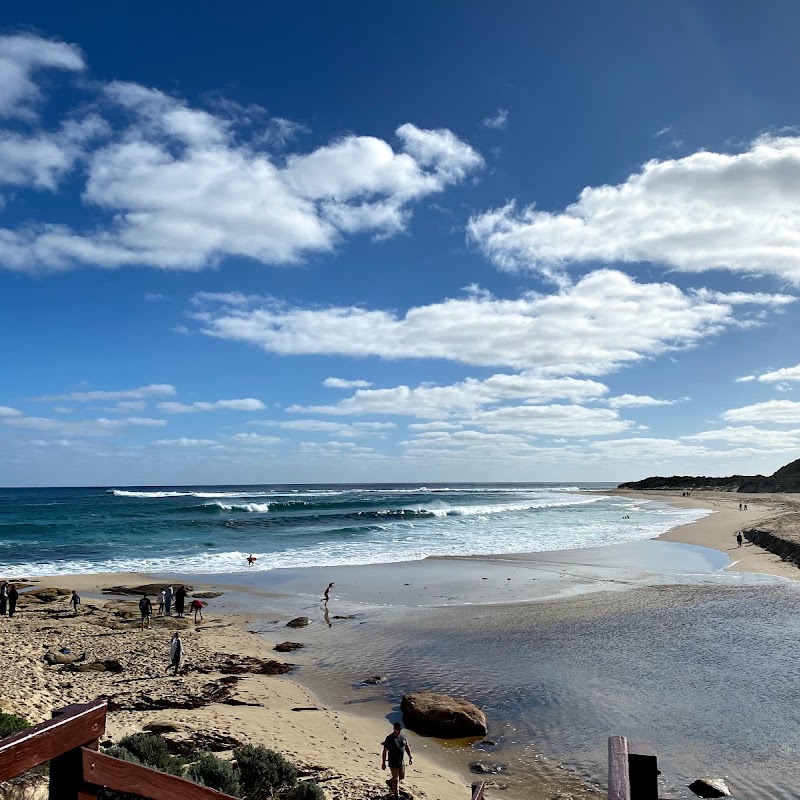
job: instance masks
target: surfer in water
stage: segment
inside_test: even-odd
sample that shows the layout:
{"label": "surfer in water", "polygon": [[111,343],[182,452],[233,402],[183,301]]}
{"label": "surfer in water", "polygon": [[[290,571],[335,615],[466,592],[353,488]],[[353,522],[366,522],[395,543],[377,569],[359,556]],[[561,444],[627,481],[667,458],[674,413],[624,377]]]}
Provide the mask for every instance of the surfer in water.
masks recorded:
{"label": "surfer in water", "polygon": [[253,565],[257,559],[257,557],[252,554],[250,554],[246,559],[249,566]]}

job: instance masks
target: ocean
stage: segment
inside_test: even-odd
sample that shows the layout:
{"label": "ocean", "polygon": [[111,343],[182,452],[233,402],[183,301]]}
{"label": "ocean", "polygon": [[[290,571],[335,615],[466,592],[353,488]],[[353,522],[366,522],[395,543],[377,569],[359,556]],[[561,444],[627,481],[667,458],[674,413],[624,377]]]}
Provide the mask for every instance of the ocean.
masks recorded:
{"label": "ocean", "polygon": [[593,493],[613,486],[607,483],[553,484],[505,484],[200,486],[0,489],[0,575],[36,575],[135,571],[170,574],[220,574],[244,571],[248,554],[256,555],[255,570],[373,564],[420,560],[427,557],[523,553],[567,550],[653,538],[668,529],[700,518],[707,512]]}

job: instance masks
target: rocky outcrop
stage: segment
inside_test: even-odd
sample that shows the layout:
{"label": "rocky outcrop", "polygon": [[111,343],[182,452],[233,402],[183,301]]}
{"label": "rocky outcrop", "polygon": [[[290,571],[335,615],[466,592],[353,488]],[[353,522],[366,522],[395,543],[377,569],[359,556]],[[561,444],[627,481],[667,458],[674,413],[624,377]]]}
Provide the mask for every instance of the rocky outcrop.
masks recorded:
{"label": "rocky outcrop", "polygon": [[753,529],[743,531],[744,537],[749,541],[778,556],[785,561],[788,561],[800,566],[800,539],[792,538],[779,534],[763,530]]}
{"label": "rocky outcrop", "polygon": [[[148,584],[136,586],[113,586],[105,588],[101,590],[103,594],[114,595],[136,595],[140,596],[145,593],[152,597],[153,596],[157,597],[161,590],[166,589],[169,584],[164,583],[162,584]],[[187,592],[193,592],[193,587],[189,585],[183,585]],[[174,590],[179,584],[172,584]]]}
{"label": "rocky outcrop", "polygon": [[487,732],[487,722],[484,712],[468,701],[429,691],[423,691],[405,695],[402,699],[401,708],[406,726],[419,733],[445,738],[460,738],[485,736]]}
{"label": "rocky outcrop", "polygon": [[779,469],[770,476],[757,475],[753,476],[739,475],[724,477],[690,476],[653,476],[642,480],[620,484],[618,488],[638,490],[657,490],[661,489],[684,490],[710,490],[753,493],[800,492],[800,458]]}
{"label": "rocky outcrop", "polygon": [[287,627],[296,628],[304,627],[310,624],[310,618],[301,616],[293,619],[286,624]]}
{"label": "rocky outcrop", "polygon": [[305,645],[301,643],[286,641],[276,645],[273,649],[279,652],[289,652],[303,648]]}
{"label": "rocky outcrop", "polygon": [[691,784],[688,787],[693,793],[702,798],[718,798],[732,796],[724,780],[719,778],[701,778],[696,780]]}
{"label": "rocky outcrop", "polygon": [[116,659],[108,659],[106,660],[100,660],[89,662],[78,662],[67,664],[63,667],[63,671],[78,672],[106,672],[119,673],[123,671],[123,665]]}
{"label": "rocky outcrop", "polygon": [[86,657],[85,653],[79,654],[56,652],[49,652],[44,655],[44,660],[49,666],[62,665],[67,665],[85,661]]}

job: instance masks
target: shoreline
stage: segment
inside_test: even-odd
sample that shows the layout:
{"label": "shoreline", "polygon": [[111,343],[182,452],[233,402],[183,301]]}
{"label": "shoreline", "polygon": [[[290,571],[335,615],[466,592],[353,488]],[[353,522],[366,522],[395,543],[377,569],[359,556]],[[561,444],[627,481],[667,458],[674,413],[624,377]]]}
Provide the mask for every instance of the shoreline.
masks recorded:
{"label": "shoreline", "polygon": [[[189,733],[210,730],[277,749],[301,765],[315,765],[339,776],[325,780],[326,796],[340,800],[365,800],[383,796],[379,743],[399,712],[382,689],[347,701],[331,687],[346,685],[335,664],[325,692],[313,691],[314,677],[304,675],[303,662],[313,656],[315,644],[324,642],[330,660],[347,640],[347,626],[365,622],[338,622],[327,641],[318,594],[322,575],[336,571],[336,612],[370,619],[370,611],[418,605],[447,614],[447,605],[470,606],[488,616],[494,604],[562,603],[571,596],[636,587],[637,574],[659,569],[671,580],[669,571],[756,573],[794,580],[800,579],[800,569],[755,545],[736,546],[735,531],[798,509],[799,498],[700,491],[688,499],[677,492],[606,490],[601,494],[663,503],[684,508],[711,509],[713,513],[651,539],[593,548],[512,555],[427,558],[418,562],[234,573],[229,575],[161,577],[146,573],[101,573],[36,577],[36,587],[59,586],[85,594],[85,606],[100,606],[114,597],[99,594],[105,586],[192,582],[196,591],[211,587],[224,592],[222,600],[211,600],[205,622],[192,631],[188,649],[272,659],[274,642],[288,639],[305,643],[309,649],[293,654],[301,673],[279,676],[248,675],[236,691],[247,701],[260,706],[208,707],[188,711],[112,712],[108,729],[114,739],[169,717]],[[27,609],[12,622],[0,620],[0,642],[13,653],[23,632],[35,642],[23,660],[29,675],[11,696],[13,709],[35,722],[48,716],[51,708],[98,696],[109,681],[104,674],[92,681],[71,676],[66,689],[41,663],[42,643],[68,638],[85,620],[58,613],[65,629],[27,623]],[[504,776],[474,776],[466,769],[468,760],[487,760],[480,750],[453,747],[409,733],[415,759],[406,784],[415,797],[463,800],[472,780],[495,778],[505,784]],[[542,755],[537,784],[510,783],[500,796],[511,798],[547,798],[562,791],[577,797],[589,797],[597,788]],[[168,631],[139,635],[137,619],[134,631],[101,636],[126,636],[135,648],[142,639],[149,659],[165,648]],[[287,618],[307,614],[315,624],[301,633],[283,628]],[[237,613],[225,610],[225,597],[243,600],[245,610]],[[175,685],[159,675],[151,679],[160,687]],[[749,503],[747,512],[737,510],[740,499]],[[732,559],[726,566],[712,551]],[[306,707],[319,709],[303,713],[291,709]],[[320,703],[321,693],[329,696],[329,704]]]}

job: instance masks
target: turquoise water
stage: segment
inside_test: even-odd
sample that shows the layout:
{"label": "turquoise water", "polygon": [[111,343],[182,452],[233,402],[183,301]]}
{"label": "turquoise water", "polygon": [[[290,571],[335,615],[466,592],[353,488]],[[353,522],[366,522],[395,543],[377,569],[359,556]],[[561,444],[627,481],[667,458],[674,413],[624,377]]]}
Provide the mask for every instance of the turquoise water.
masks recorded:
{"label": "turquoise water", "polygon": [[0,573],[48,574],[131,571],[219,574],[241,571],[250,552],[258,557],[254,569],[369,564],[419,560],[429,556],[536,552],[571,549],[645,539],[703,516],[706,512],[595,494],[586,490],[609,488],[610,484],[528,484],[216,486],[194,487],[123,487],[31,489],[0,489]]}

